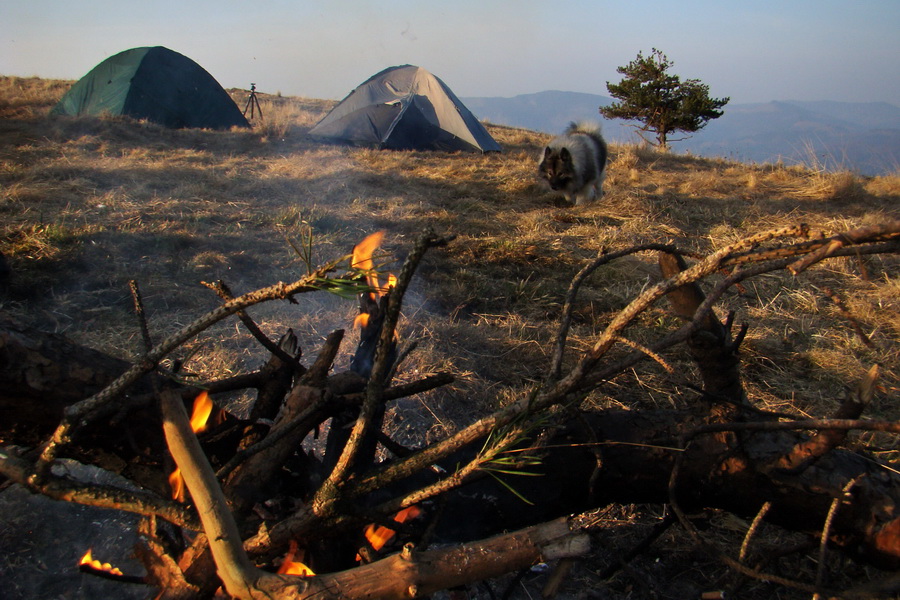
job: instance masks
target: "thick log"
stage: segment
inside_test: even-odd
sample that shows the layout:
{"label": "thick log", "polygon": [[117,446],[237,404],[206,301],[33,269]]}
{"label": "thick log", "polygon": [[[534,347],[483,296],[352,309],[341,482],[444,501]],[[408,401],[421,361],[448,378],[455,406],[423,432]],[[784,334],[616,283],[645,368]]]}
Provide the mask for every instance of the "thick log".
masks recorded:
{"label": "thick log", "polygon": [[[687,343],[690,353],[700,371],[704,391],[719,404],[710,406],[711,411],[716,417],[723,418],[739,414],[720,404],[724,401],[733,404],[747,404],[740,373],[740,363],[736,353],[743,337],[743,331],[734,342],[731,338],[731,321],[726,325],[721,323],[712,311],[700,317],[697,330],[692,334]],[[707,299],[697,282],[693,282],[676,288],[667,294],[667,299],[675,314],[685,320],[691,320]],[[670,278],[685,270],[688,266],[681,255],[660,252],[658,259],[661,273],[664,278]]]}
{"label": "thick log", "polygon": [[585,555],[589,550],[589,540],[587,534],[571,531],[565,518],[488,539],[446,548],[416,552],[410,544],[400,552],[379,561],[341,572],[301,580],[275,576],[264,577],[257,581],[257,586],[274,598],[295,599],[313,598],[337,600],[375,598],[386,600],[407,600],[411,598],[426,597],[438,591],[498,576],[543,562]]}
{"label": "thick log", "polygon": [[[302,441],[313,428],[326,417],[322,400],[323,390],[299,384],[289,394],[285,407],[270,433],[277,434],[283,429],[290,427],[293,431],[283,437],[281,442],[254,455],[232,473],[226,482],[228,500],[234,510],[243,515],[253,504],[267,500],[266,489],[287,459],[296,452]],[[295,421],[299,418],[303,418],[302,424]]]}
{"label": "thick log", "polygon": [[[45,332],[0,318],[0,441],[28,448],[38,448],[60,423],[67,408],[102,390],[130,367],[131,363],[73,342],[63,335]],[[145,404],[131,403],[127,410],[113,408],[114,426],[108,423],[94,424],[79,431],[78,447],[70,448],[65,455],[80,460],[87,460],[132,478],[145,488],[158,489],[164,484],[164,477],[142,477],[148,472],[131,459],[139,456],[141,463],[159,455],[164,449],[157,410]],[[128,391],[135,394],[149,393],[152,378],[163,379],[149,374]]]}

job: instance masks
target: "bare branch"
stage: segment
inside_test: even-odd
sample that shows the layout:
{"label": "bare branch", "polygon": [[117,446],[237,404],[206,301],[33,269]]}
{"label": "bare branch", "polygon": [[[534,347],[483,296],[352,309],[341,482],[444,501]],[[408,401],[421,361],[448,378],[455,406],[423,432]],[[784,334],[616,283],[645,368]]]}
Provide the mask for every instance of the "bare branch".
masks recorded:
{"label": "bare branch", "polygon": [[181,398],[176,393],[162,392],[161,400],[164,419],[163,426],[169,448],[196,506],[223,584],[228,593],[237,598],[254,598],[253,587],[255,582],[262,574],[252,565],[243,549],[238,528],[228,508],[228,504],[211,468],[193,432]]}
{"label": "bare branch", "polygon": [[[773,467],[790,471],[801,470],[839,445],[843,442],[849,429],[824,429],[809,439],[798,443],[785,455],[772,462]],[[846,399],[838,408],[831,420],[836,421],[857,419],[871,400],[875,384],[878,378],[879,372],[879,365],[874,365],[863,378],[859,385],[857,394]]]}
{"label": "bare branch", "polygon": [[701,435],[729,431],[735,432],[748,431],[824,430],[853,430],[886,432],[900,434],[900,422],[859,419],[804,419],[791,421],[758,421],[734,423],[711,423],[696,427],[685,435],[685,439],[689,440]]}
{"label": "bare branch", "polygon": [[149,516],[158,516],[174,524],[195,530],[199,528],[199,522],[194,514],[181,505],[151,492],[132,490],[92,483],[83,483],[54,475],[49,473],[38,485],[28,479],[34,468],[33,463],[0,449],[0,475],[50,498],[94,507],[113,509]]}
{"label": "bare branch", "polygon": [[854,245],[864,242],[869,242],[881,238],[889,239],[900,235],[900,220],[890,220],[885,223],[871,226],[861,227],[854,230],[836,235],[829,239],[825,245],[789,266],[788,270],[795,275],[799,274],[817,262],[834,255],[839,250],[846,245]]}
{"label": "bare branch", "polygon": [[144,345],[144,350],[148,352],[152,349],[153,345],[146,319],[142,298],[137,280],[129,280],[129,288],[131,293],[136,314],[138,318]]}
{"label": "bare branch", "polygon": [[567,292],[558,330],[549,376],[549,380],[555,380],[559,378],[561,373],[563,357],[575,299],[585,280],[598,268],[622,257],[644,251],[653,250],[681,254],[686,253],[668,244],[643,244],[612,253],[601,250],[601,254],[582,268],[573,279]]}
{"label": "bare branch", "polygon": [[[769,573],[764,573],[750,568],[722,552],[714,543],[702,537],[683,511],[677,499],[676,488],[680,469],[684,461],[685,453],[679,453],[676,457],[669,481],[669,503],[679,522],[697,544],[705,549],[720,561],[739,573],[757,580],[773,582],[788,587],[816,594],[823,592],[821,588]],[[835,595],[833,591],[828,591],[829,597]]]}
{"label": "bare branch", "polygon": [[441,590],[493,577],[543,562],[569,557],[582,556],[588,552],[590,544],[587,534],[572,531],[565,518],[475,542],[433,550],[417,552],[410,543],[399,553],[375,562],[342,572],[305,579],[306,588],[296,595],[284,594],[283,584],[298,579],[268,576],[258,582],[259,587],[276,597],[293,598],[314,598],[318,600],[346,600],[372,598],[387,600],[407,600],[411,598],[426,597]]}
{"label": "bare branch", "polygon": [[[295,356],[281,349],[279,345],[271,340],[261,330],[245,310],[240,310],[235,313],[251,334],[262,345],[272,354],[280,359],[285,365],[289,365],[295,371],[302,369],[298,362],[299,356]],[[200,283],[212,290],[223,300],[227,302],[234,300],[234,296],[226,283],[222,280],[218,280],[212,283],[202,282]]]}

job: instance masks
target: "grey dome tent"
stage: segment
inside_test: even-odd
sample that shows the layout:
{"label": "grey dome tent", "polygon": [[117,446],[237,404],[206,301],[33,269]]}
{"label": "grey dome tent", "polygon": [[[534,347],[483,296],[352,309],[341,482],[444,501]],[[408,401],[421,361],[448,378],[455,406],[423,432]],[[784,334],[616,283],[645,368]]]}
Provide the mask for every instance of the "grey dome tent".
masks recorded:
{"label": "grey dome tent", "polygon": [[228,129],[234,126],[249,127],[249,123],[229,95],[211,75],[190,58],[161,46],[130,49],[108,58],[99,64],[72,86],[52,110],[50,114],[75,116],[109,114],[144,119],[172,128],[190,127],[195,128]]}
{"label": "grey dome tent", "polygon": [[410,65],[387,68],[373,76],[355,89],[310,130],[310,135],[328,141],[390,149],[437,150],[449,151],[500,152],[501,148],[484,127],[443,82],[423,68]]}

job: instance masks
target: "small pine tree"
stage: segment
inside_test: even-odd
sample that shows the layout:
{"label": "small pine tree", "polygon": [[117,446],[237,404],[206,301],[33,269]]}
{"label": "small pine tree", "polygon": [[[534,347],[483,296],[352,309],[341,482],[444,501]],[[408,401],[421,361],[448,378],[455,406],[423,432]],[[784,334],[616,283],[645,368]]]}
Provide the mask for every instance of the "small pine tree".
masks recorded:
{"label": "small pine tree", "polygon": [[638,131],[655,133],[658,147],[664,150],[668,150],[669,134],[676,131],[695,132],[703,128],[709,120],[723,116],[721,109],[731,98],[710,98],[708,86],[695,79],[689,79],[682,82],[679,77],[668,73],[668,69],[673,65],[662,52],[654,48],[650,57],[644,57],[639,51],[637,58],[624,67],[618,67],[616,71],[625,76],[618,84],[607,83],[607,88],[612,97],[620,101],[605,107],[600,107],[599,111],[606,118],[618,118],[637,121],[643,124]]}

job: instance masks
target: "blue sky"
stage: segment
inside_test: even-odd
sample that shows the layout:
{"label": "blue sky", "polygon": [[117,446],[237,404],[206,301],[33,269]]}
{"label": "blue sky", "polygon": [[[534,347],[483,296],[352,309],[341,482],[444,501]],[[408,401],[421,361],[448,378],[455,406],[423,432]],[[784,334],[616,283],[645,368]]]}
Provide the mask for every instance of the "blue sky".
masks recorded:
{"label": "blue sky", "polygon": [[190,57],[212,74],[224,87],[247,87],[254,81],[262,92],[340,99],[369,76],[386,67],[406,63],[421,65],[443,79],[459,96],[510,96],[547,90],[575,91],[607,95],[605,83],[621,79],[615,68],[656,47],[675,63],[674,74],[707,82],[714,97],[730,96],[735,103],[789,100],[884,101],[900,106],[900,0],[657,1],[491,0],[424,1],[184,0],[7,0],[0,5],[0,74],[77,79],[107,57],[132,47],[162,45]]}

